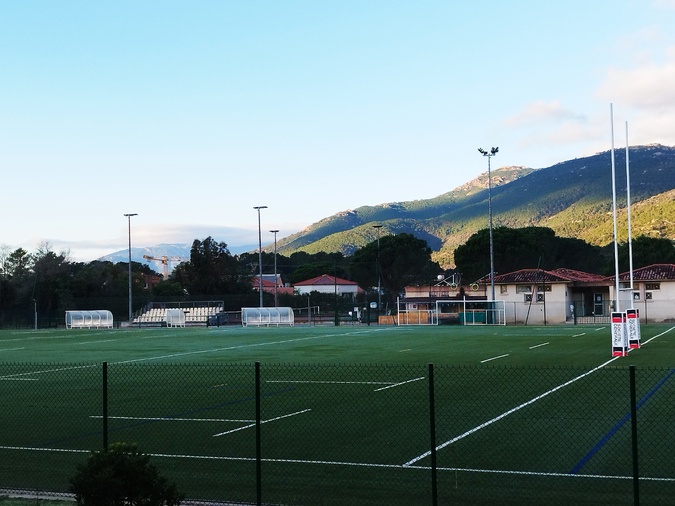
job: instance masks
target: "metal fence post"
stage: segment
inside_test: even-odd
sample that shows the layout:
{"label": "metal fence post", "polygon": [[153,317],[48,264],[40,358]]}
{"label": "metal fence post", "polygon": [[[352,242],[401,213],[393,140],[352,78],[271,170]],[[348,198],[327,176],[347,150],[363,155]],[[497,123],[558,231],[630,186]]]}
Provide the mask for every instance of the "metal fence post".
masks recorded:
{"label": "metal fence post", "polygon": [[631,429],[632,451],[633,475],[634,506],[639,506],[640,499],[639,486],[638,446],[637,417],[636,392],[635,371],[635,365],[629,366],[630,378],[630,392],[631,414]]}
{"label": "metal fence post", "polygon": [[256,421],[255,425],[256,449],[256,498],[258,506],[262,506],[262,483],[261,454],[261,404],[260,381],[260,362],[255,362],[255,413]]}
{"label": "metal fence post", "polygon": [[102,427],[103,435],[103,447],[105,452],[109,451],[108,450],[108,366],[107,362],[102,362],[102,415],[103,429]]}
{"label": "metal fence post", "polygon": [[431,471],[431,476],[432,502],[433,506],[437,506],[438,502],[437,483],[436,436],[435,413],[434,377],[433,363],[428,364],[429,386],[429,405],[430,427],[430,443]]}

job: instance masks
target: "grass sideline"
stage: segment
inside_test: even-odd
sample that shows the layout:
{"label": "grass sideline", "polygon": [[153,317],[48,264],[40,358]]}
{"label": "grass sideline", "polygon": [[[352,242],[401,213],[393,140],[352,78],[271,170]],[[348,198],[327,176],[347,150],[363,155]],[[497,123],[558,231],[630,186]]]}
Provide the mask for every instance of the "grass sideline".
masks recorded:
{"label": "grass sideline", "polygon": [[[410,504],[428,492],[424,485],[429,466],[426,385],[427,363],[438,364],[436,376],[439,458],[442,475],[439,492],[461,504],[497,502],[512,493],[514,485],[522,490],[537,489],[536,500],[556,504],[556,496],[587,498],[589,484],[570,475],[579,465],[586,480],[593,479],[594,504],[620,503],[627,482],[600,477],[615,474],[618,461],[625,468],[621,449],[603,444],[596,456],[592,449],[625,414],[623,399],[612,399],[612,389],[624,380],[626,366],[672,368],[675,326],[651,325],[642,327],[643,347],[626,357],[611,360],[609,326],[483,327],[403,327],[353,326],[347,327],[134,329],[23,331],[0,331],[0,363],[15,364],[0,376],[3,400],[14,399],[26,412],[10,409],[0,414],[0,423],[14,439],[11,446],[35,449],[27,452],[3,448],[0,455],[19,476],[34,471],[37,447],[42,467],[63,482],[64,469],[83,457],[84,449],[99,448],[99,363],[109,362],[113,386],[111,427],[115,437],[144,442],[141,449],[157,456],[165,470],[190,488],[190,497],[250,501],[254,469],[251,459],[252,362],[262,362],[265,492],[286,504],[315,502],[302,497],[312,483],[327,505],[347,487],[359,504],[376,504],[388,492],[390,504]],[[675,435],[660,432],[643,446],[673,448]],[[657,395],[673,399],[673,389],[667,381],[656,390]],[[640,386],[640,398],[654,390],[658,377]],[[184,379],[175,374],[184,365],[200,374]],[[626,427],[620,426],[613,441],[626,441]],[[216,491],[213,497],[194,495],[209,487]],[[587,377],[583,373],[603,365],[602,370]],[[589,388],[599,403],[588,403]],[[666,476],[675,476],[671,464],[667,463]],[[559,445],[583,434],[581,441]],[[367,497],[368,488],[375,490],[375,499]],[[226,379],[222,375],[222,364],[228,364]],[[655,407],[645,404],[645,415]]]}

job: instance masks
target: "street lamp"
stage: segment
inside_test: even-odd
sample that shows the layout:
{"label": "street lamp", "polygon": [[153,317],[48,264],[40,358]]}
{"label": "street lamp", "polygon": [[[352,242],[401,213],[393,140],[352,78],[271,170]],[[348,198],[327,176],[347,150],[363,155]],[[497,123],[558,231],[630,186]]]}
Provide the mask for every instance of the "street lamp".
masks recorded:
{"label": "street lamp", "polygon": [[128,302],[129,300],[128,315],[129,323],[131,323],[133,315],[132,310],[132,276],[131,253],[131,224],[130,226],[132,216],[137,216],[137,213],[129,213],[123,215],[128,218]]}
{"label": "street lamp", "polygon": [[382,227],[382,225],[372,225],[377,231],[377,253],[376,272],[378,279],[378,316],[380,312],[381,302],[381,279],[380,256],[380,230]]}
{"label": "street lamp", "polygon": [[274,283],[275,281],[274,290],[274,304],[276,308],[278,305],[277,284],[278,286],[277,277],[277,234],[280,230],[270,230],[270,232],[274,234]]}
{"label": "street lamp", "polygon": [[496,155],[498,151],[499,147],[492,147],[489,153],[481,148],[477,149],[482,155],[488,157],[488,201],[489,223],[489,238],[490,260],[490,272],[491,294],[491,298],[494,302],[495,298],[494,275],[494,260],[493,237],[492,203],[491,186],[491,170],[490,163],[491,157]]}
{"label": "street lamp", "polygon": [[258,221],[259,243],[259,295],[260,307],[263,308],[263,283],[262,260],[262,256],[261,233],[261,222],[260,213],[261,209],[266,209],[268,206],[254,206],[254,208],[258,213]]}

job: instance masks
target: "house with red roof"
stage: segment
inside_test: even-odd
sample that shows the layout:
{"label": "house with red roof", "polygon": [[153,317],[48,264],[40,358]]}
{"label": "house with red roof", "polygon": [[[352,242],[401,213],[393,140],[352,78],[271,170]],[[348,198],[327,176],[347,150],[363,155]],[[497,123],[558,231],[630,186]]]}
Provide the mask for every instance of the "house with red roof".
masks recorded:
{"label": "house with red roof", "polygon": [[293,287],[296,293],[301,294],[307,294],[314,292],[327,293],[355,297],[359,293],[363,293],[363,291],[356,282],[325,274],[306,280],[294,283]]}
{"label": "house with red roof", "polygon": [[[505,321],[509,324],[556,324],[569,322],[607,323],[616,307],[616,285],[614,276],[608,277],[565,268],[551,270],[535,269],[525,269],[494,276],[495,299],[504,301]],[[675,264],[658,264],[633,270],[632,278],[629,272],[619,275],[619,310],[624,311],[630,308],[638,309],[641,320],[654,322],[675,321]],[[407,311],[415,309],[433,310],[441,302],[448,303],[455,301],[486,300],[490,284],[489,275],[468,286],[457,286],[453,284],[439,291],[437,287],[406,287],[404,302]],[[461,305],[457,303],[454,311],[460,311]]]}
{"label": "house with red roof", "polygon": [[[635,308],[639,310],[641,319],[660,322],[675,322],[675,264],[655,264],[633,270],[632,277],[630,272],[619,274],[620,309]],[[612,293],[615,291],[615,284],[613,283]],[[613,275],[610,280],[614,281]]]}
{"label": "house with red roof", "polygon": [[[535,324],[562,323],[584,317],[609,317],[611,312],[611,280],[604,276],[563,268],[551,270],[535,269],[524,269],[513,272],[495,276],[495,298],[505,302],[506,322]],[[489,278],[480,281],[489,283]]]}

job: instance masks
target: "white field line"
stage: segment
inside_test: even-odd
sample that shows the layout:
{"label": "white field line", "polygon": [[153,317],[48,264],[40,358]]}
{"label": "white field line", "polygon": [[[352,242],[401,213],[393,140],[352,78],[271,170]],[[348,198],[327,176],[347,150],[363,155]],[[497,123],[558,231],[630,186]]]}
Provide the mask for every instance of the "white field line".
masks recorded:
{"label": "white field line", "polygon": [[[655,339],[662,336],[675,329],[675,326],[659,334],[654,336],[643,343],[641,343],[642,345],[646,344]],[[633,350],[634,349],[629,349],[629,352]]]}
{"label": "white field line", "polygon": [[85,342],[73,343],[77,345],[82,345],[95,344],[109,342],[116,341],[112,339],[106,339],[108,340],[104,340],[94,341]]}
{"label": "white field line", "polygon": [[[167,417],[143,417],[121,416],[108,416],[107,419],[127,420],[150,421],[178,421],[201,422],[221,422],[244,423],[254,423],[256,420],[238,419],[230,419],[208,418],[189,418]],[[89,418],[98,419],[104,418],[101,415],[90,415]]]}
{"label": "white field line", "polygon": [[240,349],[251,348],[305,341],[310,340],[321,339],[331,337],[351,335],[372,332],[374,331],[359,331],[357,332],[349,332],[342,334],[335,334],[317,335],[313,336],[261,343],[253,343],[249,344],[210,349],[176,353],[160,356],[140,358],[116,362],[113,364],[122,364],[164,359],[185,356],[235,350]]}
{"label": "white field line", "polygon": [[507,357],[509,356],[509,354],[506,354],[498,356],[483,360],[479,363],[484,363],[495,360]]}
{"label": "white field line", "polygon": [[[261,424],[263,424],[297,415],[306,413],[312,410],[310,409],[306,409],[301,411],[300,411],[280,416],[270,419],[262,421],[261,420]],[[236,432],[249,428],[256,426],[255,421],[254,423],[228,431],[223,432],[219,433],[213,435],[213,437],[218,437],[224,435],[230,434]]]}
{"label": "white field line", "polygon": [[[613,358],[593,369],[562,384],[526,402],[521,404],[482,424],[454,438],[447,441],[436,447],[437,451],[476,432],[506,417],[515,412],[534,403],[551,394],[601,369],[621,357],[613,357]],[[417,462],[429,456],[432,452],[428,451],[423,454],[412,459],[404,464],[403,467],[408,467]],[[675,329],[675,326],[663,332],[654,336],[641,345],[647,344],[655,339],[662,336]],[[628,350],[629,354],[633,349]]]}
{"label": "white field line", "polygon": [[584,332],[582,333],[573,335],[572,337],[574,338],[586,335],[586,333]]}
{"label": "white field line", "polygon": [[[513,408],[492,419],[485,422],[447,441],[436,447],[437,451],[464,438],[520,410],[571,384],[589,375],[613,362],[620,357],[613,357],[613,358],[599,366],[560,385],[537,396],[532,399]],[[428,451],[402,464],[405,468],[429,456],[432,451]]]}
{"label": "white field line", "polygon": [[76,366],[72,366],[53,369],[47,369],[43,370],[12,374],[3,376],[0,376],[0,380],[15,379],[25,376],[56,372],[68,371],[96,367],[100,367],[100,364],[90,364],[88,365]]}
{"label": "white field line", "polygon": [[377,392],[385,390],[391,388],[398,387],[398,386],[407,384],[413,382],[419,381],[425,379],[425,377],[421,377],[397,383],[396,383],[380,388],[374,390],[374,392]]}
{"label": "white field line", "polygon": [[385,382],[384,381],[376,382],[367,382],[345,381],[314,380],[267,380],[266,383],[282,383],[305,384],[343,384],[366,385],[391,385],[394,383],[389,381]]}
{"label": "white field line", "polygon": [[25,347],[18,347],[16,348],[0,349],[0,352],[10,351],[14,351],[21,350],[25,349]]}
{"label": "white field line", "polygon": [[529,349],[533,349],[545,346],[551,344],[548,342],[544,343],[543,343],[529,347]]}
{"label": "white field line", "polygon": [[597,331],[595,332],[603,330],[607,327],[601,327],[597,328],[593,331]]}
{"label": "white field line", "polygon": [[[634,480],[633,476],[588,474],[573,474],[549,472],[540,472],[468,468],[450,467],[437,467],[438,471],[455,472],[503,474],[531,476],[610,479],[615,480]],[[262,458],[261,462],[276,463],[295,463],[300,464],[379,468],[400,469],[404,468],[414,471],[422,470],[426,471],[432,469],[428,466],[402,466],[398,464],[384,464],[357,462],[295,459],[282,459]],[[180,459],[233,461],[250,462],[257,460],[253,457],[237,457],[181,454],[147,453],[149,457]],[[71,453],[91,453],[91,449],[70,449],[0,446],[1,450]],[[675,482],[675,478],[665,478],[640,476],[640,480],[662,482]]]}

